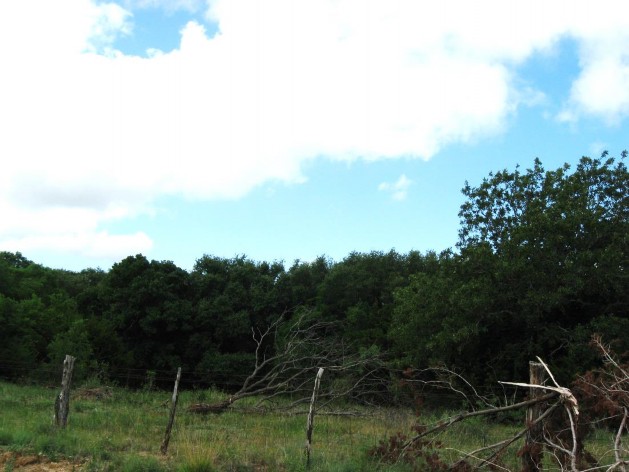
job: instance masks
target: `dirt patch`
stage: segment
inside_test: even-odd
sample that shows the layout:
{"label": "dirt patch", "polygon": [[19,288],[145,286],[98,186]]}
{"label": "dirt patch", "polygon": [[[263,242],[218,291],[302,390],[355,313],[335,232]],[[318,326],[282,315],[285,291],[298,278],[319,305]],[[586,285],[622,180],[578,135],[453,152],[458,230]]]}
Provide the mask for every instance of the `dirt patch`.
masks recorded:
{"label": "dirt patch", "polygon": [[6,470],[12,470],[24,472],[72,472],[80,471],[82,464],[68,461],[52,461],[47,457],[40,455],[24,455],[12,452],[5,452],[0,455],[0,466]]}

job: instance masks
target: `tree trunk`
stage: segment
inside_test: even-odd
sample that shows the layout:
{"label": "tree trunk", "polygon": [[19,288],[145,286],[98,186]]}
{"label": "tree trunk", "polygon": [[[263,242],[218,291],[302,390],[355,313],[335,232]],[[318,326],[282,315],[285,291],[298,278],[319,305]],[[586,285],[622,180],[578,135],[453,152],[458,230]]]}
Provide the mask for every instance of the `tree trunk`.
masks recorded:
{"label": "tree trunk", "polygon": [[54,419],[57,427],[65,428],[67,424],[67,420],[69,412],[70,393],[70,389],[74,365],[76,358],[67,354],[64,359],[61,391],[57,397],[55,403],[55,410]]}
{"label": "tree trunk", "polygon": [[[523,467],[522,472],[534,472],[542,470],[543,448],[543,422],[538,423],[533,425],[533,422],[541,415],[544,410],[544,403],[536,403],[527,407],[526,418],[526,423],[529,428],[527,432],[522,457]],[[546,371],[542,363],[529,361],[530,380],[529,384],[536,385],[543,385],[547,377]],[[529,393],[530,399],[535,399],[544,395],[543,389],[529,388]]]}
{"label": "tree trunk", "polygon": [[174,423],[178,397],[178,387],[181,375],[181,366],[178,369],[172,397],[170,414],[168,423],[163,441],[161,445],[160,450],[162,454],[166,454],[168,449],[172,427]]}
{"label": "tree trunk", "polygon": [[319,368],[315,379],[315,383],[311,400],[309,412],[307,421],[306,440],[306,466],[309,467],[310,465],[310,460],[312,444],[312,435],[314,424],[315,405],[316,399],[320,385],[320,381],[324,370],[323,368]]}

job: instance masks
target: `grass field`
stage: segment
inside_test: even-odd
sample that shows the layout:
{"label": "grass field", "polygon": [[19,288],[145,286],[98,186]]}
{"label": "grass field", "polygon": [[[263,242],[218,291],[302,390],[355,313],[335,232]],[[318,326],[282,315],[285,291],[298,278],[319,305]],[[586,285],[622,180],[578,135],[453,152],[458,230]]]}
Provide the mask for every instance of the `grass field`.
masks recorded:
{"label": "grass field", "polygon": [[[159,451],[168,419],[170,393],[162,391],[132,391],[116,388],[97,391],[106,394],[98,398],[90,391],[76,387],[71,401],[68,428],[58,431],[52,424],[54,398],[59,390],[0,383],[0,471],[20,470],[21,462],[40,463],[39,467],[25,470],[155,472],[252,471],[295,471],[306,470],[304,450],[306,414],[255,413],[246,403],[238,403],[235,409],[219,415],[199,415],[186,412],[187,405],[202,401],[210,403],[222,399],[221,394],[210,390],[182,391],[168,452],[164,457]],[[360,415],[349,416],[318,415],[315,419],[312,460],[310,470],[331,471],[401,471],[412,470],[411,466],[383,464],[369,457],[367,451],[400,431],[408,434],[415,419],[411,411],[399,409],[353,409]],[[437,438],[445,445],[438,453],[447,461],[456,459],[463,450],[469,451],[505,438],[519,429],[522,425],[493,424],[481,418],[475,418],[449,428]],[[598,432],[592,444],[599,457],[611,446],[610,433]],[[505,456],[505,466],[511,470],[518,470],[518,464],[515,453],[522,444],[517,442]]]}

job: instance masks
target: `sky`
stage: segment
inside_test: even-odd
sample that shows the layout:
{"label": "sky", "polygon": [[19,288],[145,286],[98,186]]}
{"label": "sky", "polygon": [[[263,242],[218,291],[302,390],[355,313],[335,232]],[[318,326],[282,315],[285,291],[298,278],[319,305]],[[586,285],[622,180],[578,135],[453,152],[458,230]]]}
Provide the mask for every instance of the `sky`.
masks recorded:
{"label": "sky", "polygon": [[477,186],[490,171],[531,167],[537,156],[548,170],[607,150],[614,157],[629,147],[629,6],[625,1],[385,0],[3,0],[0,11],[0,251],[18,252],[44,266],[76,271],[88,268],[107,269],[130,254],[171,261],[189,271],[203,255],[228,258],[243,255],[256,261],[308,262],[322,255],[339,262],[353,251],[440,251],[456,245],[464,182]]}

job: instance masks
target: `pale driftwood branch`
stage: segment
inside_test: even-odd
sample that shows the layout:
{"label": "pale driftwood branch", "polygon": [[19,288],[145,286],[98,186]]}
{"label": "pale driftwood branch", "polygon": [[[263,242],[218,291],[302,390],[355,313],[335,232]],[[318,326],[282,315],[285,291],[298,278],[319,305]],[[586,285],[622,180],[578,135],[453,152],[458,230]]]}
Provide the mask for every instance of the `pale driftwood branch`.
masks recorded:
{"label": "pale driftwood branch", "polygon": [[[578,420],[578,409],[576,405],[573,407],[569,407],[564,404],[564,407],[567,413],[569,418],[572,437],[572,449],[570,453],[572,471],[577,472],[577,455],[578,449],[577,424],[575,418]],[[573,414],[576,416],[573,418]],[[575,401],[576,404],[576,398]]]}
{"label": "pale driftwood branch", "polygon": [[538,361],[544,368],[555,385],[554,387],[542,385],[521,383],[517,382],[499,382],[503,384],[519,386],[533,389],[550,390],[558,393],[567,413],[570,423],[570,427],[572,439],[572,447],[570,450],[555,443],[548,435],[544,435],[545,443],[552,448],[560,451],[570,457],[570,471],[577,472],[577,454],[578,450],[577,423],[579,414],[578,403],[575,396],[568,388],[562,387],[558,384],[551,371],[541,358],[537,357]]}
{"label": "pale driftwood branch", "polygon": [[538,356],[537,357],[538,361],[540,362],[547,372],[555,385],[559,389],[564,393],[561,394],[564,399],[571,404],[571,409],[578,418],[579,412],[578,407],[578,403],[576,399],[570,390],[564,387],[562,387],[558,384],[549,368],[543,360]]}
{"label": "pale driftwood branch", "polygon": [[620,425],[617,432],[614,443],[614,454],[616,462],[619,466],[619,470],[622,472],[626,472],[626,468],[625,468],[623,463],[628,461],[623,461],[621,457],[622,451],[621,444],[622,434],[627,424],[627,421],[629,414],[627,407],[623,407],[623,417]]}
{"label": "pale driftwood branch", "polygon": [[620,460],[611,464],[607,465],[603,465],[585,469],[579,472],[591,472],[605,469],[606,472],[619,471],[626,470],[625,467],[629,465],[629,459],[627,460]]}
{"label": "pale driftwood branch", "polygon": [[578,407],[578,403],[576,399],[570,390],[564,387],[559,387],[545,386],[525,383],[515,382],[498,382],[502,384],[516,386],[546,390],[550,390],[559,393],[563,400],[571,404],[572,405],[572,409],[577,416],[579,415]]}
{"label": "pale driftwood branch", "polygon": [[624,466],[629,466],[629,460],[620,460],[610,466],[607,470],[609,472],[616,470],[625,471],[626,467]]}

